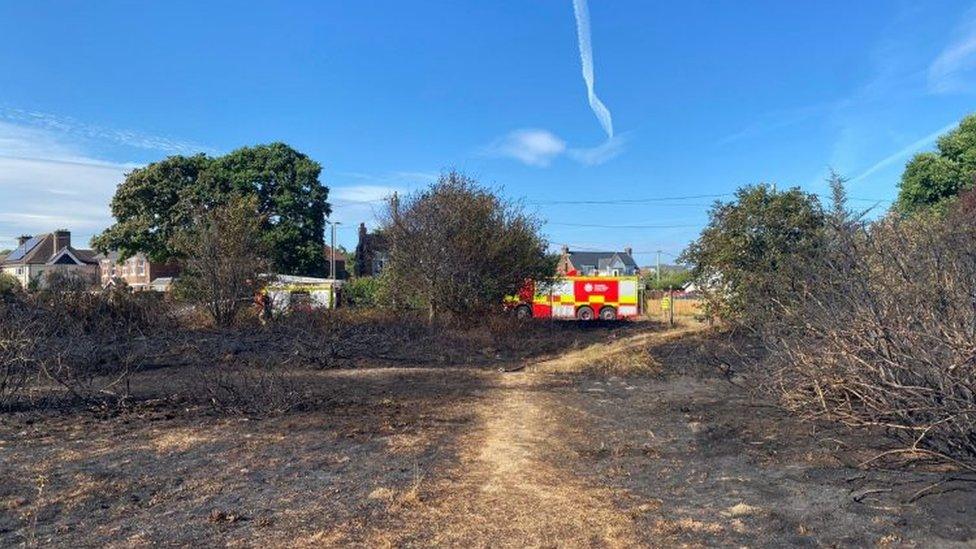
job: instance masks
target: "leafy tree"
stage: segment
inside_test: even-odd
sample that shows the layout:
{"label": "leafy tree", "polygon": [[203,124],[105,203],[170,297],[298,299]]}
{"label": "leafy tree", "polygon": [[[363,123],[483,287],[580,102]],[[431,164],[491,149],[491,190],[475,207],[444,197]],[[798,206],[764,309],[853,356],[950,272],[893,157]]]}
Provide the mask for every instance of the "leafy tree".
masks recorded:
{"label": "leafy tree", "polygon": [[660,279],[654,274],[649,274],[646,283],[648,290],[666,290],[670,288],[679,289],[692,279],[692,274],[690,270],[682,268],[667,268],[662,266]]}
{"label": "leafy tree", "polygon": [[969,115],[961,121],[959,127],[940,137],[936,152],[926,152],[917,154],[907,165],[899,185],[899,194],[894,208],[903,213],[914,213],[936,206],[940,207],[966,189],[972,188],[976,171],[976,115]]}
{"label": "leafy tree", "polygon": [[543,280],[553,277],[555,262],[546,252],[548,242],[539,234],[540,220],[526,214],[515,204],[504,200],[472,179],[454,171],[441,176],[438,181],[425,190],[399,201],[391,200],[384,229],[390,243],[390,259],[384,274],[391,286],[397,289],[397,299],[407,303],[416,303],[425,308],[431,321],[444,311],[463,316],[498,308],[506,295],[514,294],[527,279]]}
{"label": "leafy tree", "polygon": [[262,243],[271,255],[271,267],[278,272],[316,276],[325,274],[326,266],[322,251],[325,218],[331,211],[327,201],[328,189],[319,182],[320,165],[282,142],[239,149],[221,157],[212,158],[202,154],[190,157],[173,156],[132,171],[118,188],[112,202],[112,212],[117,222],[92,241],[93,246],[102,251],[116,249],[126,257],[142,251],[158,261],[180,256],[170,245],[180,233],[191,229],[200,211],[217,207],[237,196],[256,198],[256,213],[263,220],[260,233]]}
{"label": "leafy tree", "polygon": [[258,199],[258,210],[264,218],[262,229],[264,243],[271,254],[272,264],[281,273],[323,276],[327,269],[323,254],[325,217],[332,212],[327,202],[328,189],[318,181],[322,166],[281,142],[269,145],[239,149],[215,160],[206,176],[214,178],[214,186],[244,195],[254,194]]}
{"label": "leafy tree", "polygon": [[796,187],[781,193],[769,186],[759,185],[740,188],[732,202],[716,202],[710,212],[710,221],[697,240],[682,254],[681,261],[693,265],[692,277],[702,287],[711,312],[725,318],[749,321],[757,320],[765,309],[764,305],[782,296],[795,294],[796,286],[803,283],[804,264],[822,250],[825,216],[815,195],[806,194]]}
{"label": "leafy tree", "polygon": [[249,304],[260,287],[260,274],[266,272],[268,265],[262,230],[264,220],[256,212],[259,203],[255,196],[234,198],[214,209],[197,209],[192,228],[178,232],[169,244],[173,251],[183,258],[183,271],[175,286],[176,295],[180,298],[203,306],[218,326],[226,326],[233,323],[241,309]]}

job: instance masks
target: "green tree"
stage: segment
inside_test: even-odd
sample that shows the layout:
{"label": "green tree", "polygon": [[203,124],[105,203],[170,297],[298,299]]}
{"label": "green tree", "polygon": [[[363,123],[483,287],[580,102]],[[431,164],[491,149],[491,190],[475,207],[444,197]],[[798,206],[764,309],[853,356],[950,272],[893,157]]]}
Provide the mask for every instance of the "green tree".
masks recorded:
{"label": "green tree", "polygon": [[129,257],[139,252],[145,253],[157,261],[163,261],[175,255],[169,245],[174,236],[191,225],[195,208],[212,205],[220,200],[201,182],[201,175],[212,164],[212,159],[202,154],[190,157],[174,156],[133,170],[119,186],[111,202],[111,210],[116,222],[104,232],[92,239],[92,246],[101,251],[118,250],[123,257]]}
{"label": "green tree", "polygon": [[939,138],[936,152],[919,153],[907,164],[899,185],[899,194],[895,206],[896,210],[902,213],[913,213],[944,205],[964,190],[972,188],[976,171],[976,115],[969,115],[961,121],[958,127]]}
{"label": "green tree", "polygon": [[268,145],[239,149],[216,159],[206,175],[214,178],[215,186],[222,190],[228,189],[242,195],[255,195],[258,200],[258,210],[265,220],[262,228],[263,240],[271,255],[271,263],[280,273],[316,276],[325,276],[327,269],[323,254],[325,219],[332,211],[327,201],[328,189],[319,182],[321,165],[281,142]]}
{"label": "green tree", "polygon": [[807,194],[796,188],[780,192],[767,185],[741,187],[732,202],[716,202],[710,212],[710,221],[699,237],[682,255],[680,261],[692,265],[692,277],[703,290],[711,312],[725,318],[742,320],[748,323],[760,320],[768,304],[782,296],[794,295],[798,285],[803,283],[804,265],[821,251],[824,238],[825,216],[816,195]]}
{"label": "green tree", "polygon": [[407,197],[402,202],[392,199],[384,228],[390,244],[390,257],[383,276],[396,291],[399,303],[414,303],[426,308],[430,321],[444,311],[463,316],[486,312],[501,306],[504,296],[514,294],[527,279],[544,280],[554,276],[555,260],[546,253],[547,243],[540,233],[540,220],[524,213],[516,204],[504,200],[472,179],[454,171],[441,176],[438,181],[425,190]]}
{"label": "green tree", "polygon": [[93,246],[102,251],[119,250],[124,257],[143,251],[156,261],[180,256],[171,245],[177,235],[191,228],[200,209],[216,208],[236,197],[254,196],[257,216],[262,220],[261,239],[271,258],[271,267],[281,273],[320,276],[325,273],[326,265],[322,253],[325,217],[331,212],[327,199],[329,190],[319,182],[321,165],[283,143],[241,148],[221,157],[212,158],[202,154],[190,157],[174,156],[132,171],[117,190],[111,205],[116,223],[92,241]]}
{"label": "green tree", "polygon": [[680,289],[693,278],[690,269],[661,266],[661,275],[659,278],[656,273],[648,275],[646,281],[647,288],[650,290],[657,290]]}

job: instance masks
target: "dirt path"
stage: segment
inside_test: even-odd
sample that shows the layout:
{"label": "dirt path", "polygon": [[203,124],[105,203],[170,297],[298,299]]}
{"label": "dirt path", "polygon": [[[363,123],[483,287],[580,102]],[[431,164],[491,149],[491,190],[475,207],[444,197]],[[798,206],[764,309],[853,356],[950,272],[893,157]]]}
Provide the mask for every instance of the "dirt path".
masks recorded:
{"label": "dirt path", "polygon": [[518,545],[542,545],[571,540],[610,546],[628,546],[634,543],[632,521],[613,506],[609,490],[589,485],[542,453],[555,451],[571,461],[569,453],[558,447],[559,441],[554,435],[558,416],[552,408],[553,404],[540,387],[542,380],[530,372],[505,376],[498,390],[499,399],[487,403],[483,416],[485,433],[471,471],[486,470],[485,478],[479,480],[486,506],[493,509],[496,521],[516,536],[508,538]]}
{"label": "dirt path", "polygon": [[425,485],[423,503],[401,511],[408,515],[403,522],[407,529],[403,536],[381,537],[393,545],[405,544],[488,547],[548,547],[565,545],[618,547],[635,545],[631,518],[614,508],[611,491],[582,481],[562,466],[575,459],[571,451],[562,447],[553,434],[558,417],[543,385],[546,381],[533,373],[520,372],[504,375],[479,404],[476,413],[478,420],[470,431],[460,438],[458,461],[447,473],[440,472]]}
{"label": "dirt path", "polygon": [[582,465],[579,451],[567,443],[589,436],[585,423],[566,426],[566,406],[554,398],[553,388],[568,384],[563,374],[580,371],[593,363],[596,356],[612,361],[653,344],[680,338],[701,329],[692,326],[665,333],[644,333],[564,354],[555,359],[529,365],[525,370],[502,375],[478,406],[476,427],[460,439],[460,460],[449,475],[437,481],[424,511],[410,521],[428,525],[433,536],[422,541],[450,545],[540,547],[573,545],[578,546],[623,547],[638,544],[632,510],[619,507],[619,492],[581,478],[575,473]]}

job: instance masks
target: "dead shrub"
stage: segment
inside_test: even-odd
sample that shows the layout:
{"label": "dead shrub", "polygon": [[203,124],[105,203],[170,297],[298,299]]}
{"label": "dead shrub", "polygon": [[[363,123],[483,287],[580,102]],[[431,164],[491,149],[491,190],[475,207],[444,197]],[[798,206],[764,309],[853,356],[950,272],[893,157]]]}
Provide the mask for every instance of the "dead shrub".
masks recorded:
{"label": "dead shrub", "polygon": [[216,364],[196,370],[190,392],[202,398],[217,411],[227,414],[253,416],[269,416],[282,414],[303,408],[308,403],[308,395],[303,391],[303,387],[293,377],[295,370],[267,363],[245,363],[243,364]]}
{"label": "dead shrub", "polygon": [[0,405],[8,405],[25,394],[29,387],[53,383],[73,398],[91,404],[104,404],[125,399],[129,394],[129,377],[158,352],[159,347],[150,336],[158,330],[165,333],[167,329],[166,309],[149,296],[138,296],[124,292],[95,293],[71,287],[53,286],[38,294],[20,294],[0,304],[0,399]]}
{"label": "dead shrub", "polygon": [[969,468],[976,467],[976,223],[972,215],[958,211],[950,216],[906,219],[892,216],[870,224],[855,223],[845,216],[834,216],[831,245],[820,260],[811,263],[806,279],[797,295],[771,303],[780,321],[765,327],[766,341],[780,365],[776,382],[786,405],[811,417],[824,417],[853,426],[881,428],[906,443],[898,452],[939,456]]}

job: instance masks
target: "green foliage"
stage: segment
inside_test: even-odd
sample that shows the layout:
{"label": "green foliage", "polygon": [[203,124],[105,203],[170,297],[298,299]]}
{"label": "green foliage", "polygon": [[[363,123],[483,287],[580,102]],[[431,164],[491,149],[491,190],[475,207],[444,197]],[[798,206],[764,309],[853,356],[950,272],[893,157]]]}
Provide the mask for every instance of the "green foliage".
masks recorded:
{"label": "green foliage", "polygon": [[325,217],[331,212],[327,201],[328,189],[319,182],[320,165],[282,142],[242,148],[221,157],[212,158],[202,154],[190,157],[173,156],[132,171],[116,191],[110,207],[117,222],[91,242],[99,251],[118,250],[125,256],[144,251],[156,262],[181,255],[170,245],[179,234],[191,228],[199,211],[225,204],[234,196],[255,197],[256,211],[262,221],[261,240],[270,254],[273,269],[281,273],[317,276],[325,275],[326,265],[322,252]]}
{"label": "green foliage", "polygon": [[374,307],[379,305],[383,290],[383,281],[381,276],[366,276],[353,278],[347,281],[342,288],[343,296],[344,300],[351,306],[356,307]]}
{"label": "green foliage", "polygon": [[16,293],[22,289],[19,281],[13,276],[6,273],[0,273],[0,296]]}
{"label": "green foliage", "polygon": [[687,269],[667,269],[662,266],[660,281],[655,274],[651,274],[646,281],[646,287],[650,290],[667,290],[670,288],[679,289],[692,280],[692,272]]}
{"label": "green foliage", "polygon": [[418,303],[426,309],[431,320],[441,312],[449,312],[457,316],[477,314],[500,306],[505,296],[514,294],[527,279],[544,280],[553,277],[555,263],[547,253],[547,243],[539,232],[540,221],[473,180],[456,172],[443,175],[429,188],[406,198],[402,203],[392,201],[385,229],[390,245],[390,260],[385,272],[399,305]]}
{"label": "green foliage", "polygon": [[697,240],[683,253],[681,261],[693,266],[692,277],[703,290],[711,312],[725,318],[749,321],[763,308],[757,306],[793,289],[803,279],[799,275],[805,263],[821,250],[824,239],[825,216],[816,196],[804,193],[797,187],[781,193],[766,185],[740,187],[733,202],[717,202],[710,211],[710,221]]}
{"label": "green foliage", "polygon": [[939,138],[936,152],[919,153],[907,164],[899,186],[899,193],[895,208],[899,212],[909,214],[936,207],[941,209],[961,192],[972,187],[976,173],[976,115],[969,115],[961,121],[959,127]]}

